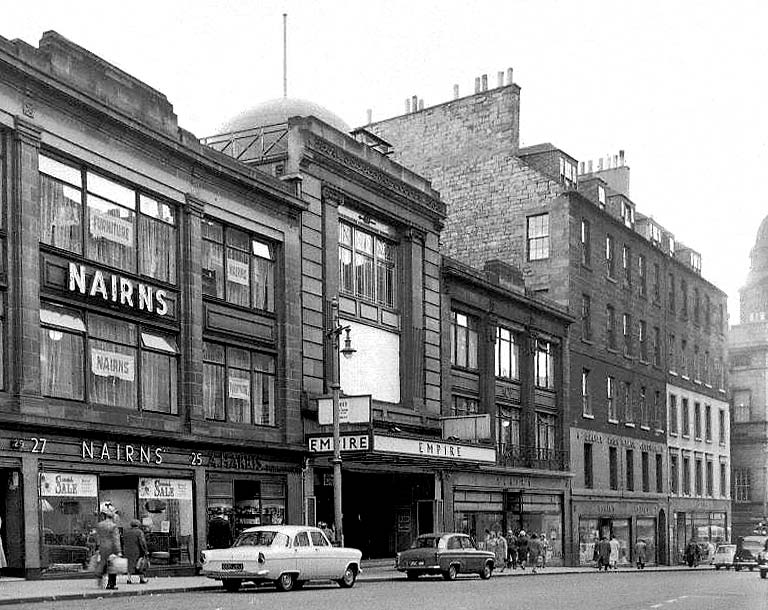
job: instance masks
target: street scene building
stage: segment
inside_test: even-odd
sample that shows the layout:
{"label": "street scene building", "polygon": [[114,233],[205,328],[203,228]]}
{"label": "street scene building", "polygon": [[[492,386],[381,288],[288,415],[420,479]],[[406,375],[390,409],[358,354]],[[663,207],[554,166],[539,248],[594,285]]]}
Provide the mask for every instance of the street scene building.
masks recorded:
{"label": "street scene building", "polygon": [[162,94],[55,33],[46,32],[37,49],[19,41],[0,40],[0,203],[2,207],[2,390],[0,396],[0,512],[9,572],[30,577],[84,572],[95,549],[94,527],[101,502],[110,501],[117,508],[122,529],[137,518],[145,532],[154,571],[192,574],[204,547],[228,545],[241,529],[257,523],[301,522],[303,517],[302,466],[305,453],[300,400],[301,312],[287,296],[301,292],[301,216],[306,206],[284,182],[255,171],[205,146],[178,125],[172,106]]}
{"label": "street scene building", "polygon": [[[701,278],[700,256],[688,248],[675,248],[674,238],[653,220],[637,214],[629,193],[629,169],[622,154],[586,165],[551,144],[519,148],[520,91],[509,70],[498,74],[498,87],[488,89],[486,76],[476,79],[475,93],[448,102],[425,108],[416,98],[406,103],[406,114],[365,126],[393,147],[393,158],[430,179],[448,206],[441,242],[443,253],[479,270],[492,259],[520,266],[527,291],[567,306],[576,320],[569,341],[569,402],[564,406],[573,476],[571,507],[570,557],[579,564],[591,563],[596,539],[613,535],[621,545],[621,563],[630,563],[636,540],[646,540],[651,562],[677,562],[676,548],[692,536],[716,542],[725,539],[730,517],[728,487],[715,473],[728,472],[728,442],[716,428],[728,415],[723,376],[726,314],[724,293]],[[693,405],[686,415],[698,430],[681,448],[667,423],[666,411],[673,399]],[[680,492],[678,479],[701,482]],[[677,362],[685,362],[685,371],[678,371]]]}
{"label": "street scene building", "polygon": [[768,384],[768,229],[768,217],[760,225],[751,254],[748,278],[740,293],[740,323],[732,326],[729,342],[730,386],[733,408],[733,420],[731,432],[733,508],[733,537],[749,535],[763,529],[757,525],[766,522],[768,514],[768,414],[766,407]]}

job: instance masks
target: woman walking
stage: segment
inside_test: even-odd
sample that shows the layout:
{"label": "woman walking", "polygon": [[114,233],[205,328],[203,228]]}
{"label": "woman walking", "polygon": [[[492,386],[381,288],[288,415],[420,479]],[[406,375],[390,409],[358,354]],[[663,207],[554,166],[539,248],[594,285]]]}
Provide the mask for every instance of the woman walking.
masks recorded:
{"label": "woman walking", "polygon": [[146,576],[146,568],[148,556],[148,549],[144,533],[140,526],[141,524],[139,520],[133,519],[130,524],[131,527],[124,534],[124,552],[128,562],[128,571],[127,584],[133,584],[132,575],[139,575],[139,583],[142,584],[149,582]]}
{"label": "woman walking", "polygon": [[[100,520],[96,527],[96,535],[100,560],[96,567],[97,585],[100,589],[103,585],[103,577],[108,572],[109,556],[121,554],[121,549],[119,531],[115,521],[115,517],[117,512],[111,502],[107,501],[102,503],[100,507]],[[117,590],[116,581],[116,574],[110,573],[107,577],[106,589]]]}

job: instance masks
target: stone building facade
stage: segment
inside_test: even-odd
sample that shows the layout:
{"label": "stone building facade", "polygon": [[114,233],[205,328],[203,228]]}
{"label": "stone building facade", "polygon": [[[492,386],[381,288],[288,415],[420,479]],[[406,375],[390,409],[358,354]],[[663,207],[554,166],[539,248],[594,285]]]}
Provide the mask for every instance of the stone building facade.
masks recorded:
{"label": "stone building facade", "polygon": [[95,549],[94,531],[100,502],[111,501],[120,512],[120,527],[137,518],[145,529],[155,573],[194,573],[201,549],[229,544],[238,531],[257,523],[297,522],[303,518],[302,468],[305,452],[301,413],[301,313],[293,297],[302,289],[301,217],[307,206],[286,183],[251,169],[200,144],[193,135],[179,127],[173,108],[164,95],[54,32],[45,32],[38,47],[0,38],[0,206],[2,316],[0,413],[0,515],[9,573],[32,577],[83,574]]}
{"label": "stone building facade", "polygon": [[[448,213],[441,241],[444,253],[480,270],[488,260],[497,259],[520,266],[527,291],[565,305],[576,319],[570,338],[569,370],[570,402],[562,409],[570,433],[570,453],[574,476],[571,509],[570,555],[574,562],[591,562],[591,548],[597,536],[613,534],[621,540],[624,561],[630,561],[635,541],[642,536],[654,547],[654,559],[662,563],[676,560],[669,543],[697,531],[698,525],[684,515],[692,510],[674,505],[670,514],[669,440],[667,418],[668,395],[689,391],[701,393],[710,404],[710,413],[727,412],[723,379],[725,335],[725,295],[701,277],[699,255],[688,249],[676,248],[673,236],[654,221],[637,214],[629,193],[629,168],[620,157],[586,165],[549,143],[521,149],[518,142],[520,90],[509,78],[498,87],[365,126],[367,130],[391,146],[393,158],[430,179],[445,201]],[[713,502],[727,522],[729,500],[726,492],[702,489],[700,498],[690,494],[700,513]],[[681,375],[671,362],[679,359],[712,377]],[[702,439],[701,461],[720,462],[720,445],[714,452]]]}
{"label": "stone building facade", "polygon": [[730,387],[732,402],[731,446],[732,450],[733,528],[735,536],[753,534],[759,524],[768,522],[768,423],[768,316],[768,217],[759,226],[751,257],[750,268],[747,280],[740,292],[740,323],[731,327],[729,342]]}

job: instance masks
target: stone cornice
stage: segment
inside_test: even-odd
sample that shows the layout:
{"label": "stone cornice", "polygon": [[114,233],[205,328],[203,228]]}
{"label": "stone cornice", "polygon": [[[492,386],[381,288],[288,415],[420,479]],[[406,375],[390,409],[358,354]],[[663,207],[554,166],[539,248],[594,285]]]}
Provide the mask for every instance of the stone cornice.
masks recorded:
{"label": "stone cornice", "polygon": [[320,154],[346,169],[372,182],[380,187],[388,190],[411,202],[416,204],[431,217],[446,218],[446,207],[443,202],[422,192],[399,179],[375,167],[367,162],[320,137],[313,135],[308,141],[308,149]]}
{"label": "stone cornice", "polygon": [[205,202],[201,199],[189,193],[185,193],[186,204],[186,208],[190,214],[202,217],[204,213]]}

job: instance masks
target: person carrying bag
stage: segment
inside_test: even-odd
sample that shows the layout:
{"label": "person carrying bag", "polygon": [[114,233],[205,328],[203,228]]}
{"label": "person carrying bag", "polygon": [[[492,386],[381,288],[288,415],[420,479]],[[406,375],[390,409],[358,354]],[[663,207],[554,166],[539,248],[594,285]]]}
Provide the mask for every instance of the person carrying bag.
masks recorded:
{"label": "person carrying bag", "polygon": [[128,575],[127,584],[133,584],[132,575],[138,575],[140,584],[148,583],[146,573],[149,566],[148,555],[148,549],[145,536],[139,520],[133,519],[130,523],[130,528],[124,532],[124,539],[125,553],[127,560],[127,568],[126,572]]}

